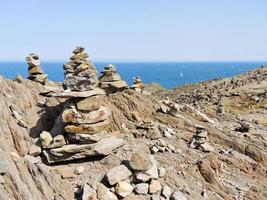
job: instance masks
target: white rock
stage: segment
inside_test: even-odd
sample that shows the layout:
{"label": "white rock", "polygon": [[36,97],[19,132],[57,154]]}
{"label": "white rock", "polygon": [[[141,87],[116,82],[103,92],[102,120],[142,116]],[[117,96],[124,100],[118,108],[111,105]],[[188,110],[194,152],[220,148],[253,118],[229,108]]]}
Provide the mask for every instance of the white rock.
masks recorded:
{"label": "white rock", "polygon": [[50,133],[45,131],[43,131],[40,135],[40,141],[43,148],[49,148],[53,140],[53,139]]}
{"label": "white rock", "polygon": [[130,170],[124,165],[121,165],[117,166],[109,170],[106,176],[108,181],[110,185],[113,185],[119,182],[128,178],[132,174]]}
{"label": "white rock", "polygon": [[115,188],[116,192],[116,193],[122,197],[126,197],[127,196],[133,191],[134,187],[129,183],[125,181],[122,181],[118,183]]}
{"label": "white rock", "polygon": [[139,183],[141,184],[137,184],[135,189],[136,193],[141,194],[147,194],[148,192],[149,185],[146,183]]}
{"label": "white rock", "polygon": [[172,193],[172,189],[168,186],[166,185],[163,187],[162,194],[166,199],[169,199]]}
{"label": "white rock", "polygon": [[166,173],[166,169],[162,167],[161,167],[158,169],[159,177],[164,177]]}
{"label": "white rock", "polygon": [[187,199],[182,192],[178,191],[177,191],[172,194],[170,199],[173,200],[187,200]]}

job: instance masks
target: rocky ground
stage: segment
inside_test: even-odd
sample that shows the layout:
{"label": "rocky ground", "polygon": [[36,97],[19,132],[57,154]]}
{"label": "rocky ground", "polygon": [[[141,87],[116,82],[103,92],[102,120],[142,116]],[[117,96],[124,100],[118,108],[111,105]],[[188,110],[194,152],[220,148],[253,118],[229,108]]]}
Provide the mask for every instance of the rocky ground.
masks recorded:
{"label": "rocky ground", "polygon": [[[14,81],[0,77],[1,86],[0,91],[0,199],[9,199],[32,200],[44,199],[67,200],[76,199],[91,200],[95,199],[106,200],[120,199],[129,200],[149,199],[158,200],[171,199],[175,200],[218,199],[267,199],[267,68],[263,67],[233,78],[221,79],[194,84],[171,90],[165,90],[152,94],[143,93],[130,89],[106,95],[101,96],[100,100],[101,106],[109,108],[111,112],[109,128],[99,135],[80,139],[97,142],[92,144],[80,143],[79,150],[61,149],[69,145],[67,140],[65,146],[52,149],[61,160],[49,163],[45,152],[50,150],[45,149],[44,145],[37,144],[43,131],[52,132],[60,130],[60,121],[56,120],[66,108],[66,102],[70,99],[57,97],[51,93],[62,90],[62,85],[50,82],[45,85],[18,76]],[[113,139],[124,141],[114,148],[109,147],[115,144]],[[86,155],[78,159],[68,160],[78,155]],[[90,152],[84,150],[90,145]]]}

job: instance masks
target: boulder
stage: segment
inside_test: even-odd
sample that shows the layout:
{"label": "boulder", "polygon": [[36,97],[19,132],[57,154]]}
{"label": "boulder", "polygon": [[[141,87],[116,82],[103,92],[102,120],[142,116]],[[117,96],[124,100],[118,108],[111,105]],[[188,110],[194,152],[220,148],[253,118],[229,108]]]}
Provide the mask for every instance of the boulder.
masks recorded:
{"label": "boulder", "polygon": [[138,184],[137,184],[135,188],[135,192],[139,194],[147,194],[148,192],[149,184],[145,183],[140,183]]}

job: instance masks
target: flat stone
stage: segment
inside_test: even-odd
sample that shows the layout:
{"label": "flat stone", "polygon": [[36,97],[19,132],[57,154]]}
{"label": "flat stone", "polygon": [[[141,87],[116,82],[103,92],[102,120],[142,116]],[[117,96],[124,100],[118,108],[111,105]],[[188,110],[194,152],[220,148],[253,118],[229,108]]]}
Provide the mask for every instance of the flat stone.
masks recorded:
{"label": "flat stone", "polygon": [[100,108],[100,100],[99,96],[94,96],[80,100],[78,99],[76,102],[77,109],[83,111],[92,111],[96,110]]}
{"label": "flat stone", "polygon": [[116,193],[122,197],[126,197],[127,196],[133,191],[134,187],[129,183],[125,181],[122,181],[118,183],[115,188],[116,192]]}
{"label": "flat stone", "polygon": [[43,148],[49,148],[53,141],[53,139],[50,133],[45,131],[43,131],[40,135],[40,141]]}
{"label": "flat stone", "polygon": [[74,55],[75,54],[77,54],[82,52],[86,49],[84,48],[79,46],[77,47],[73,50]]}
{"label": "flat stone", "polygon": [[120,81],[121,79],[120,75],[117,73],[112,72],[110,73],[106,73],[99,77],[99,81],[102,82],[107,82]]}
{"label": "flat stone", "polygon": [[114,185],[119,182],[126,179],[132,175],[131,171],[124,165],[121,165],[117,166],[109,170],[107,174],[106,173],[107,181],[108,181],[110,185]]}
{"label": "flat stone", "polygon": [[38,74],[34,75],[31,75],[27,78],[33,81],[38,82],[42,84],[46,82],[48,75],[46,74]]}
{"label": "flat stone", "polygon": [[109,137],[111,138],[106,138],[96,143],[92,144],[72,144],[66,145],[62,147],[57,148],[43,151],[45,157],[48,163],[53,163],[72,160],[84,158],[86,157],[103,156],[109,155],[111,153],[116,149],[124,145],[124,143],[123,139],[114,137]]}
{"label": "flat stone", "polygon": [[102,122],[106,120],[111,116],[111,112],[109,108],[105,107],[101,107],[97,110],[85,113],[79,112],[74,108],[66,109],[62,114],[62,118],[64,123],[68,123],[79,124],[79,125],[84,124],[95,124],[99,122]]}
{"label": "flat stone", "polygon": [[67,133],[67,134],[69,141],[71,141],[77,143],[93,143],[98,142],[103,139],[106,138],[110,137],[106,131],[103,131],[103,132],[92,135],[88,134],[81,134],[71,133]]}
{"label": "flat stone", "polygon": [[147,194],[148,192],[149,184],[145,183],[140,183],[136,185],[135,189],[136,193],[141,194]]}
{"label": "flat stone", "polygon": [[[68,74],[66,75],[63,83],[64,87],[74,92],[76,91],[80,92],[84,92],[96,89],[95,87],[96,87],[98,83],[97,81],[97,77],[92,75],[86,75],[91,73],[90,70],[87,70],[80,73],[83,73],[83,76],[77,76],[72,74]],[[87,95],[83,96],[79,96],[76,97],[88,97]],[[92,96],[94,95],[89,95]],[[75,99],[75,96],[74,97]]]}
{"label": "flat stone", "polygon": [[79,65],[79,67],[78,65],[74,71],[74,75],[76,75],[81,72],[89,68],[88,64],[87,63],[83,63]]}
{"label": "flat stone", "polygon": [[28,70],[28,73],[32,75],[37,74],[43,74],[44,72],[40,66],[32,66],[34,67],[30,67]]}
{"label": "flat stone", "polygon": [[126,82],[122,80],[118,81],[112,82],[101,82],[99,83],[99,87],[106,91],[108,93],[112,93],[120,91],[122,91],[128,88],[128,86]]}
{"label": "flat stone", "polygon": [[91,134],[91,135],[99,133],[108,128],[110,124],[110,120],[109,119],[105,120],[105,121],[93,124],[76,124],[68,125],[65,127],[65,131],[70,133],[87,134]]}
{"label": "flat stone", "polygon": [[177,191],[172,194],[170,199],[173,200],[187,200],[187,199],[182,192],[178,191]]}
{"label": "flat stone", "polygon": [[88,91],[81,91],[83,92],[77,91],[67,91],[60,93],[52,94],[52,97],[67,98],[86,98],[98,95],[104,95],[105,93],[102,89],[98,88],[93,89]]}
{"label": "flat stone", "polygon": [[83,60],[89,57],[89,55],[88,54],[84,52],[79,52],[81,53],[77,53],[69,58],[71,59],[69,60]]}
{"label": "flat stone", "polygon": [[162,187],[160,182],[156,180],[152,180],[149,186],[149,193],[152,194],[156,193],[160,191],[161,191]]}
{"label": "flat stone", "polygon": [[32,156],[36,156],[40,155],[42,151],[41,147],[41,143],[39,138],[36,138],[34,141],[33,145],[30,147],[29,152],[28,154]]}

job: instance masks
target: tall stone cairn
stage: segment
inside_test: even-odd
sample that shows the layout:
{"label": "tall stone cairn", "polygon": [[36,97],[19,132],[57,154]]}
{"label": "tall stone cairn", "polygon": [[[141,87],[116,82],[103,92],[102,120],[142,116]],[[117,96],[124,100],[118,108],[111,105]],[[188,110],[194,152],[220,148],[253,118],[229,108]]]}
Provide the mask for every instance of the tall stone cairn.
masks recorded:
{"label": "tall stone cairn", "polygon": [[[99,88],[97,84],[97,72],[93,63],[87,59],[88,55],[84,52],[84,48],[78,47],[73,51],[74,55],[70,59],[71,61],[64,65],[65,73],[65,79],[64,84],[67,89],[63,92],[54,95],[54,97],[69,98],[66,106],[61,115],[61,124],[63,125],[64,137],[66,137],[69,144],[61,147],[61,148],[46,150],[44,153],[49,163],[64,161],[99,155],[106,155],[112,152],[112,150],[123,144],[123,140],[109,137],[106,132],[110,126],[111,110],[107,107],[101,105],[101,99],[105,92],[105,91]],[[101,148],[105,152],[100,152]],[[105,148],[109,148],[106,151]]]}
{"label": "tall stone cairn", "polygon": [[90,58],[88,54],[83,51],[86,50],[82,47],[76,47],[73,51],[74,55],[70,57],[70,61],[68,63],[64,64],[64,74],[65,78],[64,81],[64,85],[65,89],[68,89],[72,91],[86,91],[91,90],[97,86],[97,73],[95,65],[87,58]]}
{"label": "tall stone cairn", "polygon": [[104,71],[100,72],[103,74],[99,77],[99,86],[108,93],[114,93],[120,91],[122,91],[128,88],[128,86],[126,82],[122,80],[121,79],[120,75],[118,74],[115,66],[111,64],[110,64],[105,67]]}
{"label": "tall stone cairn", "polygon": [[143,83],[142,82],[141,78],[138,76],[137,75],[134,79],[133,86],[132,84],[131,88],[139,92],[143,92],[145,87]]}
{"label": "tall stone cairn", "polygon": [[25,57],[28,65],[28,71],[29,75],[28,79],[32,80],[33,81],[38,82],[42,84],[45,84],[47,80],[47,77],[48,75],[44,73],[40,65],[41,63],[38,55],[33,53],[29,54],[29,56]]}

